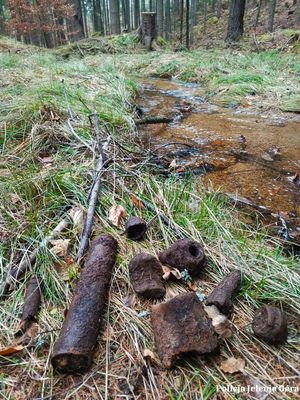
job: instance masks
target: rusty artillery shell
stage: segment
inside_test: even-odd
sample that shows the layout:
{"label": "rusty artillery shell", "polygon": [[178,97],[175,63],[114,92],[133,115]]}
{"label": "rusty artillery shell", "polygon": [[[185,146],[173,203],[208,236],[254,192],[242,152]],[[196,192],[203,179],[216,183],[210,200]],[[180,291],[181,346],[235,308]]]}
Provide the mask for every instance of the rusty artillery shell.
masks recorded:
{"label": "rusty artillery shell", "polygon": [[147,228],[147,226],[146,222],[142,219],[138,217],[133,216],[128,219],[125,226],[125,230],[127,238],[136,241],[141,240],[144,236],[146,232]]}
{"label": "rusty artillery shell", "polygon": [[36,277],[32,277],[29,281],[26,290],[25,295],[25,299],[22,316],[21,320],[20,329],[26,331],[35,320],[36,322],[36,316],[39,310],[41,301],[41,295],[40,286],[39,282]]}
{"label": "rusty artillery shell", "polygon": [[186,269],[191,276],[198,276],[205,268],[207,264],[207,260],[202,245],[198,242],[187,239],[180,239],[174,243],[167,249],[159,254],[159,259],[162,264],[167,265],[173,268],[177,268],[181,272]]}
{"label": "rusty artillery shell", "polygon": [[287,320],[285,316],[279,308],[272,306],[268,305],[264,305],[257,310],[254,315],[252,326],[254,332],[256,336],[271,344],[277,344],[285,342],[287,338],[288,332],[287,324]]}
{"label": "rusty artillery shell", "polygon": [[206,302],[207,305],[215,305],[223,314],[228,315],[233,311],[233,307],[232,300],[233,296],[237,293],[240,287],[241,283],[241,270],[235,270],[226,276],[219,284],[209,295]]}
{"label": "rusty artillery shell", "polygon": [[97,338],[99,331],[101,318],[108,293],[112,269],[116,260],[117,242],[111,235],[104,235],[93,239],[85,266],[81,273],[69,310],[65,319],[58,339],[55,344],[51,361],[54,368],[62,372],[74,372],[72,373],[84,372],[90,368],[96,347]]}

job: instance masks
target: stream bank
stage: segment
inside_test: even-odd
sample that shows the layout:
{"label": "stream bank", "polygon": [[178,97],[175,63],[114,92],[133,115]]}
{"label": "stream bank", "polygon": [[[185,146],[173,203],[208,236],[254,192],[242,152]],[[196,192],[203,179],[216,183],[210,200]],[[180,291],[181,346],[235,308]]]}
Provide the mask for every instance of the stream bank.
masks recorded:
{"label": "stream bank", "polygon": [[197,175],[198,180],[217,191],[228,194],[232,198],[238,198],[262,208],[266,208],[279,216],[280,226],[284,220],[291,228],[292,240],[299,236],[300,194],[300,117],[296,114],[283,113],[279,115],[271,112],[259,114],[246,107],[226,108],[208,101],[201,86],[194,84],[187,84],[155,78],[156,79],[142,79],[139,103],[145,115],[174,117],[173,122],[146,125],[139,128],[145,145],[157,154],[168,160],[170,173],[180,176],[190,173]]}

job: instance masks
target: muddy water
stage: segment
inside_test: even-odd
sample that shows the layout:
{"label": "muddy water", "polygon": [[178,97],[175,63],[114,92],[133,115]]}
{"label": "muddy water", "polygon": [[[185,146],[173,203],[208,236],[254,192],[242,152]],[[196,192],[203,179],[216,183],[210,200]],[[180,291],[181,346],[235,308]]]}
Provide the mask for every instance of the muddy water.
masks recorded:
{"label": "muddy water", "polygon": [[141,82],[140,104],[146,115],[153,115],[176,116],[175,121],[169,124],[156,124],[144,126],[141,130],[145,142],[150,142],[152,149],[167,156],[171,162],[175,173],[189,170],[207,172],[196,178],[224,192],[244,197],[259,205],[267,206],[273,210],[300,216],[300,177],[298,180],[295,174],[300,174],[300,118],[295,115],[256,115],[247,108],[231,109],[212,104],[208,102],[201,87],[193,85],[187,85],[161,80],[152,79]]}

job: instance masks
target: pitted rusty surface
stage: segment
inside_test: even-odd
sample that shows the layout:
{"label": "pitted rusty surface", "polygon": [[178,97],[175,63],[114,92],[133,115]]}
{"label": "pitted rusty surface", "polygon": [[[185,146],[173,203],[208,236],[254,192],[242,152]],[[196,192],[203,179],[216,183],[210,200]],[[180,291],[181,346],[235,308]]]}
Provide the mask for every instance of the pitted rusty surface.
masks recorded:
{"label": "pitted rusty surface", "polygon": [[207,354],[214,352],[219,348],[218,337],[212,325],[212,322],[204,310],[203,305],[198,299],[196,293],[188,293],[174,297],[170,301],[153,306],[151,317],[151,323],[153,328],[155,344],[160,358],[164,367],[171,368],[179,358],[187,354],[196,354],[200,355]]}
{"label": "pitted rusty surface", "polygon": [[255,335],[267,342],[272,344],[281,343],[286,342],[288,332],[287,327],[287,321],[285,316],[279,308],[272,306],[268,305],[264,305],[257,310],[254,315],[252,327]]}
{"label": "pitted rusty surface", "polygon": [[159,254],[159,259],[163,265],[167,265],[173,268],[177,268],[180,272],[181,271],[187,270],[191,276],[198,276],[205,268],[207,264],[207,260],[202,246],[200,243],[187,239],[181,239],[172,244],[169,248]]}
{"label": "pitted rusty surface", "polygon": [[95,238],[92,242],[85,266],[81,273],[71,304],[58,339],[55,345],[52,358],[52,363],[55,368],[67,372],[80,372],[89,368],[91,364],[95,349],[100,325],[100,321],[104,308],[108,293],[112,269],[115,262],[117,249],[117,242],[111,235],[105,235]]}
{"label": "pitted rusty surface", "polygon": [[166,292],[164,280],[162,277],[163,273],[162,267],[160,262],[154,256],[145,253],[141,253],[137,255],[130,261],[129,266],[130,281],[136,293],[147,298],[160,298],[164,296]]}
{"label": "pitted rusty surface", "polygon": [[236,294],[240,287],[241,281],[241,270],[236,270],[231,273],[224,278],[219,284],[209,295],[206,302],[207,305],[215,305],[222,313],[226,315],[230,314],[233,310],[232,298]]}

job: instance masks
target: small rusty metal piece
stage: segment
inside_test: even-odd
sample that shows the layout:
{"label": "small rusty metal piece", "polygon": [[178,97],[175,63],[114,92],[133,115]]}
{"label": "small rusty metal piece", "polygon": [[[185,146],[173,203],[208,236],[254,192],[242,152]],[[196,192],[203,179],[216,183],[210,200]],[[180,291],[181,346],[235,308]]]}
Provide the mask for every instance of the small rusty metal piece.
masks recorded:
{"label": "small rusty metal piece", "polygon": [[41,294],[40,285],[38,280],[34,275],[29,281],[25,293],[25,299],[22,316],[20,326],[20,330],[26,331],[30,327],[32,323],[36,321],[36,316],[39,310],[41,301]]}
{"label": "small rusty metal piece", "polygon": [[203,305],[198,299],[196,294],[192,292],[177,296],[167,302],[153,306],[151,316],[151,322],[154,334],[154,339],[157,350],[162,363],[165,368],[171,368],[180,357],[192,353],[200,355],[212,353],[216,351],[219,347],[218,336],[213,328],[212,321],[208,316],[204,309]]}
{"label": "small rusty metal piece", "polygon": [[147,230],[147,226],[146,222],[142,219],[138,217],[133,216],[128,219],[125,226],[125,230],[127,238],[136,241],[143,239],[144,236]]}
{"label": "small rusty metal piece", "polygon": [[91,244],[84,268],[81,273],[70,307],[65,319],[59,336],[55,344],[51,360],[53,367],[61,372],[74,373],[84,372],[90,368],[93,358],[97,343],[97,338],[100,327],[100,323],[108,293],[112,269],[116,260],[117,242],[111,235],[103,235],[94,239]]}
{"label": "small rusty metal piece", "polygon": [[162,267],[160,263],[157,258],[149,254],[144,253],[140,253],[131,260],[129,264],[129,270],[130,280],[134,290],[137,294],[143,296],[147,298],[160,298],[164,296],[166,292],[165,285],[163,277],[163,272]]}
{"label": "small rusty metal piece", "polygon": [[166,250],[159,254],[159,259],[163,265],[168,265],[173,268],[177,268],[179,271],[183,271],[186,269],[191,276],[198,276],[205,268],[207,264],[207,260],[202,245],[198,242],[187,239],[182,239],[177,241]]}
{"label": "small rusty metal piece", "polygon": [[240,287],[241,281],[241,270],[236,270],[231,273],[224,278],[219,284],[209,295],[206,301],[206,305],[214,305],[225,315],[229,315],[233,310],[232,297],[236,294]]}
{"label": "small rusty metal piece", "polygon": [[285,316],[279,308],[272,306],[268,305],[264,305],[257,310],[254,315],[252,325],[253,330],[255,335],[260,338],[269,343],[274,344],[282,343],[286,341],[288,333],[287,324],[287,320]]}

